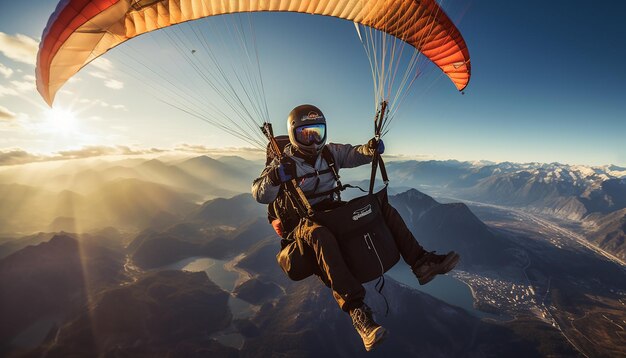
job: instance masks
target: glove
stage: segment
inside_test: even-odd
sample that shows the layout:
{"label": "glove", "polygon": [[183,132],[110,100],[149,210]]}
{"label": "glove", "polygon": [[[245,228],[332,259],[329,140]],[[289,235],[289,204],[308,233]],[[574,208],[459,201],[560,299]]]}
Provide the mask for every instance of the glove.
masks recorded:
{"label": "glove", "polygon": [[367,146],[369,148],[372,150],[376,150],[377,149],[379,154],[383,154],[385,150],[385,148],[383,140],[381,139],[376,140],[376,138],[373,138],[368,141]]}
{"label": "glove", "polygon": [[283,237],[283,229],[282,222],[279,220],[281,219],[274,219],[271,224],[278,236]]}
{"label": "glove", "polygon": [[280,161],[279,165],[268,173],[268,176],[271,182],[276,186],[293,179],[292,173],[295,172],[294,162],[284,157]]}

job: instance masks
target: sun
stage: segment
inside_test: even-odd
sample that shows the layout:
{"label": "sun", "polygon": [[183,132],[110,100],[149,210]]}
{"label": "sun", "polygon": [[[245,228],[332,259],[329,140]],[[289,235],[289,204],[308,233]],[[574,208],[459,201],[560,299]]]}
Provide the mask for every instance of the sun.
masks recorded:
{"label": "sun", "polygon": [[50,131],[63,134],[71,134],[77,130],[77,122],[75,113],[70,110],[61,108],[51,108],[45,112],[46,126]]}

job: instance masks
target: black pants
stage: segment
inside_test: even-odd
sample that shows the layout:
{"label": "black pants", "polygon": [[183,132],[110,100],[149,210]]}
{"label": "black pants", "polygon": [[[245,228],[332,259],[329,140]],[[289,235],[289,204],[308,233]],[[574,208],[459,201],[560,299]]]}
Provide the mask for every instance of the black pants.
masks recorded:
{"label": "black pants", "polygon": [[[335,236],[327,228],[309,220],[303,220],[293,231],[293,238],[301,240],[314,251],[316,261],[319,271],[315,270],[323,282],[332,289],[334,297],[342,310],[347,311],[362,305],[365,294],[365,289],[361,284],[352,274],[345,263]],[[411,266],[423,255],[425,251],[416,240],[395,208],[385,202],[382,207],[382,212],[387,225],[393,236],[399,251],[404,261]]]}

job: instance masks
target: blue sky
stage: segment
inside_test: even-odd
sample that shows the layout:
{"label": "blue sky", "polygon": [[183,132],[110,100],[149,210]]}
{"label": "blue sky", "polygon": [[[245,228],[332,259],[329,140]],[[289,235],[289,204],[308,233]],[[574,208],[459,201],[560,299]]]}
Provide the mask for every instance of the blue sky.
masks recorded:
{"label": "blue sky", "polygon": [[[465,95],[459,94],[447,79],[434,73],[417,86],[403,105],[386,140],[388,153],[418,158],[528,162],[532,161],[600,165],[611,163],[626,166],[626,146],[623,139],[626,128],[626,102],[621,88],[626,82],[626,68],[622,59],[626,58],[626,29],[622,26],[626,3],[616,1],[600,6],[581,1],[472,1],[449,0],[444,5],[464,36],[470,50],[473,74]],[[0,152],[22,150],[32,153],[50,153],[86,147],[125,145],[134,148],[172,148],[183,145],[200,145],[210,147],[229,147],[246,145],[159,102],[135,79],[128,75],[131,66],[120,63],[125,58],[114,50],[105,56],[112,66],[105,75],[88,66],[75,77],[79,80],[64,87],[67,93],[59,93],[55,107],[72,107],[77,121],[69,128],[55,127],[43,101],[30,86],[35,66],[16,59],[14,44],[20,33],[37,42],[54,5],[53,1],[30,0],[21,2],[0,1]],[[351,23],[331,18],[289,14],[260,14],[254,17],[269,110],[278,132],[284,130],[284,119],[291,108],[301,103],[313,103],[323,109],[329,121],[330,138],[336,142],[364,143],[370,136],[373,107],[371,78],[366,56]]]}

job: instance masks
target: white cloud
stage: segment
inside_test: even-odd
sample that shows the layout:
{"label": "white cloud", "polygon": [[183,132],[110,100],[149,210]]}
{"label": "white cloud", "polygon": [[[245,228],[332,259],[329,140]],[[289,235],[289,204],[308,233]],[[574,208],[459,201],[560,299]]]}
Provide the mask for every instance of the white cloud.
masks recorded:
{"label": "white cloud", "polygon": [[106,102],[99,99],[93,99],[85,98],[81,98],[79,101],[79,103],[94,106],[109,107],[110,105]]}
{"label": "white cloud", "polygon": [[0,85],[0,97],[2,97],[6,95],[18,95],[18,93],[15,89],[3,86],[4,85]]}
{"label": "white cloud", "polygon": [[120,81],[110,78],[110,76],[108,73],[100,71],[90,71],[92,72],[88,72],[88,74],[96,78],[105,80],[104,81],[104,85],[109,88],[116,89],[116,90],[123,89],[124,85],[124,83]]}
{"label": "white cloud", "polygon": [[36,57],[39,45],[37,41],[25,35],[17,34],[13,36],[2,32],[0,32],[0,51],[7,57],[13,60],[32,65],[36,65]]}
{"label": "white cloud", "polygon": [[107,75],[105,73],[97,71],[92,71],[88,74],[96,78],[103,79],[107,79]]}
{"label": "white cloud", "polygon": [[236,153],[259,154],[265,154],[265,151],[257,148],[247,147],[224,147],[220,148],[210,147],[204,145],[194,144],[181,143],[174,148],[174,150],[178,151],[196,153],[206,154],[225,153]]}
{"label": "white cloud", "polygon": [[112,71],[114,67],[112,62],[111,61],[107,59],[102,57],[99,57],[90,63],[90,65],[103,71],[110,72]]}
{"label": "white cloud", "polygon": [[36,87],[35,82],[21,81],[11,81],[11,83],[18,92],[22,92],[35,91]]}
{"label": "white cloud", "polygon": [[108,79],[110,80],[105,81],[105,86],[109,88],[119,90],[124,88],[124,83],[120,81],[112,79]]}
{"label": "white cloud", "polygon": [[5,66],[4,64],[0,63],[0,75],[1,75],[5,78],[10,78],[14,71],[11,69]]}
{"label": "white cloud", "polygon": [[36,77],[32,75],[25,75],[21,78],[26,81],[28,81],[34,83],[36,82]]}
{"label": "white cloud", "polygon": [[81,104],[85,104],[91,106],[98,106],[106,108],[110,107],[111,108],[118,110],[127,110],[126,106],[120,104],[112,105],[102,100],[98,99],[81,98],[77,101]]}
{"label": "white cloud", "polygon": [[126,146],[119,145],[115,146],[85,146],[80,148],[61,151],[48,155],[33,153],[28,152],[20,148],[16,148],[0,149],[0,166],[22,164],[36,162],[62,160],[86,158],[113,155],[143,155],[167,152],[167,150],[156,148],[136,149]]}
{"label": "white cloud", "polygon": [[1,106],[0,107],[0,122],[5,121],[13,120],[16,116],[16,114],[5,107]]}

